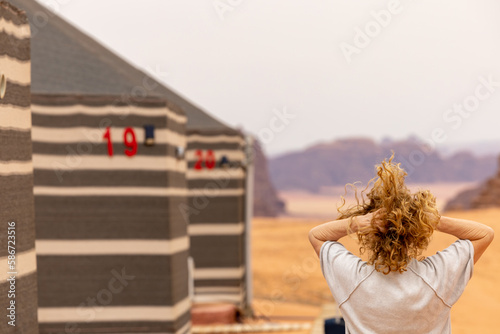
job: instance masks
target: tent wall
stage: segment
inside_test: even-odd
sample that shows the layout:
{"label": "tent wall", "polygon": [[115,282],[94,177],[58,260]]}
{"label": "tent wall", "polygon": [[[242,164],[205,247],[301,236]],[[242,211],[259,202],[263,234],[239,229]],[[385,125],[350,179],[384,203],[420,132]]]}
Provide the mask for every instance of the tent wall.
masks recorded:
{"label": "tent wall", "polygon": [[[243,166],[245,155],[245,144],[243,136],[235,131],[188,131],[188,142],[187,149],[188,171],[187,175],[189,192],[188,200],[189,214],[189,232],[191,244],[191,255],[194,260],[195,302],[231,302],[243,307],[245,303],[245,278],[246,272],[245,253],[245,170]],[[221,166],[221,161],[224,156],[228,159],[230,165],[225,167]]]}
{"label": "tent wall", "polygon": [[5,2],[0,2],[0,74],[4,79],[5,95],[0,100],[0,224],[0,307],[2,314],[0,325],[0,333],[38,333],[37,318],[37,284],[33,195],[33,170],[31,152],[30,70],[30,29],[25,15]]}
{"label": "tent wall", "polygon": [[[70,96],[41,96],[33,96],[33,143],[35,175],[35,204],[39,277],[39,320],[41,333],[58,333],[67,330],[97,333],[184,333],[189,331],[191,302],[188,296],[188,248],[187,224],[177,209],[186,203],[186,161],[175,153],[178,147],[186,148],[185,128],[186,118],[181,111],[167,106],[164,101],[153,99],[123,102],[112,97]],[[154,146],[145,146],[146,126],[154,126]],[[132,132],[136,136],[137,150],[134,155]]]}

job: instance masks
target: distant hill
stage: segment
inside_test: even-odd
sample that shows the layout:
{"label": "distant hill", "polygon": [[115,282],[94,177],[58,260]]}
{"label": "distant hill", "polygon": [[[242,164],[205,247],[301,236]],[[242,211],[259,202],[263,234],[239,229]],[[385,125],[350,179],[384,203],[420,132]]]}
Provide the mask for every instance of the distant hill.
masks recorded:
{"label": "distant hill", "polygon": [[279,197],[269,175],[268,162],[260,143],[255,140],[254,147],[255,179],[254,188],[254,201],[253,210],[255,216],[268,217],[275,217],[285,212],[285,203]]}
{"label": "distant hill", "polygon": [[[496,174],[487,179],[477,186],[463,191],[458,194],[447,203],[445,210],[466,210],[483,208],[500,207],[500,168]],[[500,165],[500,159],[499,161],[499,167]]]}
{"label": "distant hill", "polygon": [[341,140],[315,145],[304,150],[293,152],[276,157],[270,160],[270,172],[272,180],[278,190],[306,190],[312,192],[317,192],[323,187],[343,185],[347,183],[358,181],[366,182],[374,176],[374,165],[379,163],[385,158],[389,158],[393,149],[396,155],[395,162],[401,162],[403,167],[409,174],[406,181],[416,183],[461,182],[482,181],[495,173],[497,165],[497,157],[492,155],[479,157],[469,152],[458,152],[444,158],[437,150],[428,151],[425,145],[416,138],[398,141],[385,140],[380,143],[364,138],[354,138]]}
{"label": "distant hill", "polygon": [[443,145],[438,148],[440,152],[445,156],[449,156],[460,151],[468,151],[473,152],[477,155],[491,155],[498,156],[500,153],[500,140],[485,140],[483,141],[472,142],[462,143],[452,143]]}

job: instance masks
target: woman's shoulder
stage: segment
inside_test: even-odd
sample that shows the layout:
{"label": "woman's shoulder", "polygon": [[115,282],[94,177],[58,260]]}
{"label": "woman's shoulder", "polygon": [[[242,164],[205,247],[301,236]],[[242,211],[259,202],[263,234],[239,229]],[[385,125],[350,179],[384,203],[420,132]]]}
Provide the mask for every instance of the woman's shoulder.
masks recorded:
{"label": "woman's shoulder", "polygon": [[421,261],[417,261],[424,264],[430,264],[436,267],[446,266],[452,264],[456,264],[460,262],[465,264],[467,262],[471,260],[473,261],[474,253],[474,248],[471,241],[466,239],[458,239],[453,243],[443,250],[437,252],[434,255],[427,257]]}
{"label": "woman's shoulder", "polygon": [[458,299],[464,290],[468,282],[472,276],[474,264],[474,252],[472,244],[469,240],[457,240],[447,248],[421,261],[412,261],[409,266],[409,269],[424,280],[446,304],[451,307]]}

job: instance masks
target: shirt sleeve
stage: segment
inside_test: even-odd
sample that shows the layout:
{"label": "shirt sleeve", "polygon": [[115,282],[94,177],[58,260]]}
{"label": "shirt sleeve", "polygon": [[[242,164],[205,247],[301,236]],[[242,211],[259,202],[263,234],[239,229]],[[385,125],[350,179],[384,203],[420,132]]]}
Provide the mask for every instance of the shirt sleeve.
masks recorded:
{"label": "shirt sleeve", "polygon": [[365,273],[366,263],[346,249],[341,243],[333,241],[327,241],[322,246],[320,252],[320,262],[323,275],[325,278],[332,294],[339,307],[345,302],[362,280]]}
{"label": "shirt sleeve", "polygon": [[473,273],[474,259],[474,249],[470,240],[458,240],[444,250],[439,252],[434,255],[425,259],[423,262],[426,271],[425,275],[429,281],[428,283],[434,288],[437,295],[450,307],[458,301]]}

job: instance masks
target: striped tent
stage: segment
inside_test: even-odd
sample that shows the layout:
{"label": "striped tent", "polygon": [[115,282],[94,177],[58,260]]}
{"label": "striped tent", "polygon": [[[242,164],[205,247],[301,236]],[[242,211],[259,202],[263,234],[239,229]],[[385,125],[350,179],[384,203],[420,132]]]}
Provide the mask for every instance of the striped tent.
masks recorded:
{"label": "striped tent", "polygon": [[[35,172],[35,199],[39,277],[39,318],[41,333],[52,333],[67,327],[99,333],[127,330],[136,333],[183,333],[188,330],[189,310],[187,259],[189,243],[186,224],[177,214],[176,208],[185,202],[185,160],[177,158],[177,147],[185,147],[185,136],[182,129],[186,120],[180,111],[166,105],[165,100],[149,98],[139,101],[129,100],[124,105],[115,97],[33,95],[33,144]],[[154,146],[147,146],[147,131],[154,128]]]}
{"label": "striped tent", "polygon": [[253,185],[253,145],[251,139],[248,140],[242,132],[227,125],[211,116],[195,104],[164,85],[158,84],[154,91],[181,107],[185,111],[187,118],[186,130],[187,140],[186,158],[188,162],[187,180],[189,193],[187,206],[180,206],[182,216],[189,222],[190,252],[194,267],[194,302],[205,303],[230,302],[238,306],[246,313],[251,313],[252,287],[250,252],[250,232]]}
{"label": "striped tent", "polygon": [[188,119],[187,142],[187,151],[188,169],[187,178],[190,191],[185,214],[189,216],[189,232],[191,243],[191,252],[194,262],[195,302],[231,302],[239,306],[244,310],[248,309],[250,301],[249,264],[247,250],[247,209],[246,187],[246,145],[245,138],[241,132],[230,128],[215,120],[207,121],[202,114],[191,114]]}
{"label": "striped tent", "polygon": [[188,268],[189,244],[187,225],[178,208],[186,205],[186,161],[183,155],[186,147],[185,129],[187,120],[182,108],[154,90],[159,84],[33,0],[12,0],[16,5],[26,11],[30,19],[32,35],[32,63],[33,154],[37,259],[38,263],[38,317],[40,333],[187,333],[190,326],[190,306]]}
{"label": "striped tent", "polygon": [[[32,26],[34,38],[33,61],[37,65],[33,74],[33,91],[37,94],[102,95],[141,95],[165,99],[181,108],[187,117],[186,130],[188,144],[186,154],[189,166],[187,171],[188,193],[187,203],[178,205],[174,215],[189,224],[190,243],[190,253],[194,261],[194,274],[195,302],[232,302],[244,308],[250,305],[251,289],[248,230],[250,191],[246,186],[247,168],[244,163],[247,147],[242,133],[223,124],[171,89],[164,86],[130,65],[93,40],[53,14],[45,11],[32,0],[12,0],[25,4],[36,17]],[[209,199],[207,205],[199,204]]]}
{"label": "striped tent", "polygon": [[26,16],[8,3],[1,1],[0,6],[0,159],[0,187],[1,191],[0,208],[0,304],[1,311],[0,334],[16,333],[38,333],[37,316],[37,280],[35,246],[35,234],[33,196],[33,171],[31,145],[30,77],[30,30]]}

